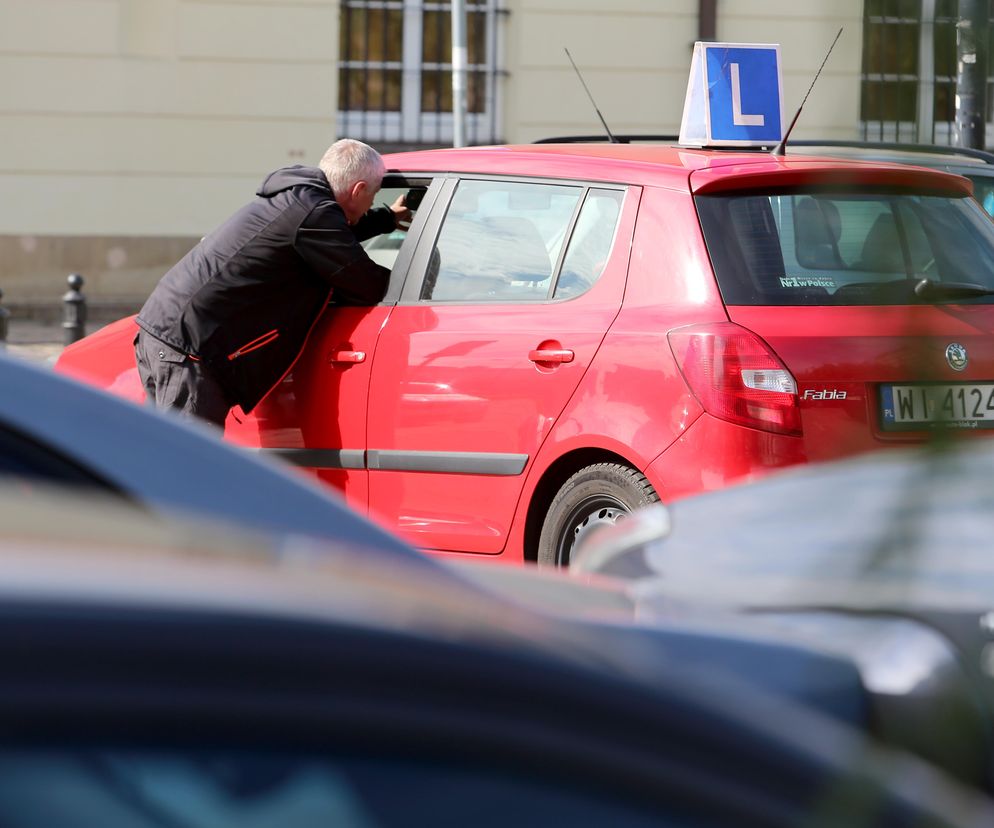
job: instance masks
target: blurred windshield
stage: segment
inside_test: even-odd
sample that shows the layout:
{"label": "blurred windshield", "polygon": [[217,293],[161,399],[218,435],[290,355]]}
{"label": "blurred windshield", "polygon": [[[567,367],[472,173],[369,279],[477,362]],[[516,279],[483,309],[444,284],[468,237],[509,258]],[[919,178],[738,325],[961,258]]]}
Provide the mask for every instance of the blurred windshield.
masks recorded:
{"label": "blurred windshield", "polygon": [[932,285],[969,286],[969,302],[994,302],[994,297],[983,293],[994,290],[994,225],[974,199],[898,192],[772,192],[696,197],[705,237],[725,303],[732,305],[897,305],[946,300],[964,301],[964,288],[949,296],[915,287],[925,278]]}

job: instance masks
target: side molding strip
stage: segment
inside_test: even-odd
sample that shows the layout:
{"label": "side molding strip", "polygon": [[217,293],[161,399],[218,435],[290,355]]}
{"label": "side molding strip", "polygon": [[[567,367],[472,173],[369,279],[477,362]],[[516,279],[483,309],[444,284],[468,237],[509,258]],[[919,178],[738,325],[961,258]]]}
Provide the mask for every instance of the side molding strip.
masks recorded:
{"label": "side molding strip", "polygon": [[317,449],[285,448],[262,448],[261,453],[265,455],[277,458],[294,465],[314,468],[337,469],[365,469],[364,454],[363,450]]}
{"label": "side molding strip", "polygon": [[419,451],[369,450],[367,454],[367,465],[370,470],[391,470],[503,476],[515,476],[522,472],[528,459],[527,455],[474,452],[441,452]]}
{"label": "side molding strip", "polygon": [[301,467],[332,469],[363,469],[391,471],[435,472],[474,475],[515,476],[523,473],[529,455],[476,452],[451,452],[372,450],[365,453],[359,450],[304,448],[264,448],[259,450],[263,454]]}

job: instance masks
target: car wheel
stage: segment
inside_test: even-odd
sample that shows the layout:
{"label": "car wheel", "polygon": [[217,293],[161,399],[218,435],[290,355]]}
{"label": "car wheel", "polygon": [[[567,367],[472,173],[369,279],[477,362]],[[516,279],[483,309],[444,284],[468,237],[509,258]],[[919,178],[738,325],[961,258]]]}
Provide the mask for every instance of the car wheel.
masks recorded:
{"label": "car wheel", "polygon": [[568,479],[552,501],[541,532],[537,560],[540,565],[555,566],[568,566],[573,548],[578,541],[595,527],[615,523],[636,509],[659,501],[659,497],[647,479],[638,471],[620,464],[600,463],[583,468]]}

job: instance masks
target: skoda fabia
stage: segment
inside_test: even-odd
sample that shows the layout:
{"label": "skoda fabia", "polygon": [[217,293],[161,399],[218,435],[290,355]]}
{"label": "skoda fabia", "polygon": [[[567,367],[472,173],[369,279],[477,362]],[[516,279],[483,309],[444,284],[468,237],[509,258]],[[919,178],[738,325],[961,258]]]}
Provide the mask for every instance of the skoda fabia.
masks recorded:
{"label": "skoda fabia", "polygon": [[[427,151],[390,155],[381,198],[387,204],[402,192],[417,210],[410,229],[367,242],[370,256],[393,269],[386,297],[374,307],[330,307],[315,327],[291,373],[250,413],[234,408],[225,427],[227,439],[280,456],[343,492],[349,503],[422,549],[566,565],[579,536],[642,505],[723,487],[785,466],[924,441],[937,432],[982,434],[994,425],[994,228],[963,177],[914,167],[763,152],[700,150],[658,144],[547,144]],[[134,319],[128,317],[66,349],[56,367],[139,401],[143,398],[133,356]]]}

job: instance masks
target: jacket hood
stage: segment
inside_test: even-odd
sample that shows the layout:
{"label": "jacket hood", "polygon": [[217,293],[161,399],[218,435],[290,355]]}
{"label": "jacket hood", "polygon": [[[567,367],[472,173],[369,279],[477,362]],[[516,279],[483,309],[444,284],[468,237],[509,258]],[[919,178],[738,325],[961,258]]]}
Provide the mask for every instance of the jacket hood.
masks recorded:
{"label": "jacket hood", "polygon": [[263,197],[271,197],[281,192],[295,187],[306,186],[318,188],[326,195],[331,195],[331,190],[325,175],[319,168],[295,165],[276,170],[267,176],[258,189],[256,195]]}

